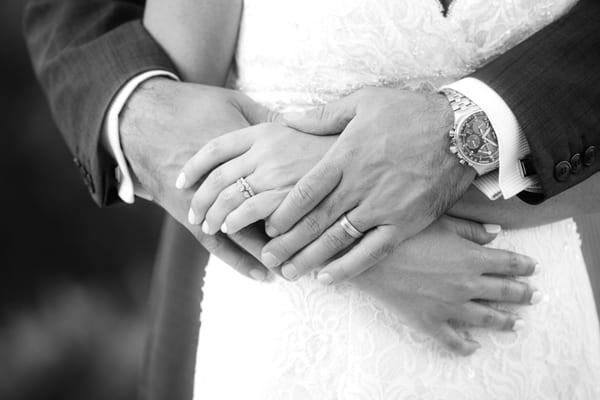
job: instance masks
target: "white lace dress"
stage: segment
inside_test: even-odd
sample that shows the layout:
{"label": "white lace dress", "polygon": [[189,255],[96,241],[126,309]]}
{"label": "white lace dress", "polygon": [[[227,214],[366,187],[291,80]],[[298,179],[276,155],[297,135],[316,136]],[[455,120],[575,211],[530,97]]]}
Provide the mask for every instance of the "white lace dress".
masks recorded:
{"label": "white lace dress", "polygon": [[[527,323],[525,329],[516,333],[509,332],[471,331],[483,346],[475,355],[462,359],[443,350],[435,341],[400,324],[394,315],[348,284],[324,288],[311,275],[291,284],[281,279],[261,284],[240,276],[214,257],[209,264],[206,277],[195,384],[195,399],[299,400],[364,399],[600,399],[600,343],[598,321],[576,227],[572,219],[537,228],[505,232],[491,245],[530,255],[541,262],[542,272],[529,280],[550,297],[548,302],[518,310]],[[454,0],[446,19],[437,0],[245,0],[237,59],[239,71],[238,88],[264,104],[277,108],[305,107],[336,99],[366,85],[383,85],[428,91],[462,77],[519,42],[568,11],[574,0]]]}

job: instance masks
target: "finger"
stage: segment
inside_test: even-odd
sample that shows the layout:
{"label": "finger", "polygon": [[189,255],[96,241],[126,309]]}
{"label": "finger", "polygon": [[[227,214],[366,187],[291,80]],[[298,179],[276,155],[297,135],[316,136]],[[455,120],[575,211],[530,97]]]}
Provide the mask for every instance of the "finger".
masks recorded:
{"label": "finger", "polygon": [[539,265],[537,261],[530,257],[505,250],[481,247],[478,251],[480,256],[473,257],[472,262],[477,263],[477,266],[482,273],[499,275],[520,276],[531,276],[539,271]]}
{"label": "finger", "polygon": [[449,351],[462,356],[469,356],[479,349],[482,346],[477,342],[463,337],[452,327],[448,323],[444,323],[438,327],[433,337],[446,347]]}
{"label": "finger", "polygon": [[290,280],[295,280],[304,275],[313,269],[324,264],[328,260],[341,252],[357,240],[346,232],[340,223],[336,222],[313,242],[291,259],[289,263],[284,264],[281,271],[284,277]]}
{"label": "finger", "polygon": [[485,245],[494,240],[501,231],[501,227],[499,225],[489,224],[481,224],[471,221],[447,216],[443,216],[440,221],[445,227],[465,239],[481,245]]}
{"label": "finger", "polygon": [[177,179],[176,186],[179,189],[186,189],[191,187],[203,177],[222,163],[232,159],[244,153],[251,147],[252,143],[254,127],[249,127],[225,134],[210,141],[197,152],[191,159],[187,161]]}
{"label": "finger", "polygon": [[362,238],[360,242],[347,253],[338,259],[334,260],[321,271],[318,276],[318,280],[324,284],[331,284],[338,283],[356,276],[372,267],[392,253],[397,243],[396,238],[396,230],[391,226],[380,226],[370,231]]}
{"label": "finger", "polygon": [[262,105],[253,100],[245,94],[238,92],[238,105],[245,119],[252,125],[257,125],[262,123],[281,122],[281,114]]}
{"label": "finger", "polygon": [[[208,226],[207,233],[209,234],[213,234],[217,232],[223,224],[226,217],[230,212],[234,210],[246,200],[246,198],[237,183],[234,183],[223,190],[217,197],[214,203],[211,205],[206,213],[205,221]],[[248,184],[252,185],[249,179],[247,179]]]}
{"label": "finger", "polygon": [[221,234],[211,236],[203,234],[197,230],[196,236],[200,243],[212,254],[216,256],[243,275],[258,281],[264,281],[268,276],[269,271],[260,263],[256,257],[260,251],[260,237],[256,236],[252,237],[250,233],[246,234],[239,242],[244,245],[239,245],[225,235]]}
{"label": "finger", "polygon": [[530,285],[526,283],[504,278],[483,276],[481,281],[478,283],[481,293],[477,298],[481,300],[500,302],[523,304],[535,304],[542,299],[542,294],[538,290],[534,290]]}
{"label": "finger", "polygon": [[243,228],[267,217],[277,208],[285,196],[286,192],[279,190],[271,190],[269,191],[260,193],[253,197],[246,199],[236,209],[231,211],[226,217],[222,226],[222,231],[226,233],[234,233]]}
{"label": "finger", "polygon": [[[247,176],[253,172],[254,166],[245,154],[224,164],[212,171],[200,186],[192,198],[190,210],[190,224],[199,224],[204,220],[207,210],[214,202],[219,194],[229,186],[234,184],[239,178]],[[209,227],[207,223],[203,223],[202,229],[204,233],[215,232],[219,229],[219,226],[215,227]]]}
{"label": "finger", "polygon": [[514,314],[504,311],[498,310],[486,305],[474,302],[470,302],[465,304],[461,307],[460,311],[453,315],[453,319],[464,322],[471,326],[481,327],[498,330],[511,331],[521,330],[524,326],[524,321]]}
{"label": "finger", "polygon": [[324,135],[337,134],[343,131],[347,125],[356,115],[357,95],[350,95],[339,100],[300,112],[289,112],[282,115],[283,122],[290,127],[307,133]]}
{"label": "finger", "polygon": [[[288,260],[295,254],[309,244],[321,236],[326,229],[333,225],[346,210],[354,205],[345,204],[343,200],[334,193],[326,198],[310,213],[303,218],[289,231],[281,235],[276,237],[267,244],[263,250],[263,260],[268,268],[273,268]],[[267,220],[267,233],[272,229],[271,223],[272,217]]]}
{"label": "finger", "polygon": [[272,237],[286,232],[304,216],[313,209],[331,192],[335,189],[341,179],[341,170],[326,158],[322,160],[306,175],[297,183],[287,195],[280,206],[275,210],[269,219],[268,223],[267,234]]}

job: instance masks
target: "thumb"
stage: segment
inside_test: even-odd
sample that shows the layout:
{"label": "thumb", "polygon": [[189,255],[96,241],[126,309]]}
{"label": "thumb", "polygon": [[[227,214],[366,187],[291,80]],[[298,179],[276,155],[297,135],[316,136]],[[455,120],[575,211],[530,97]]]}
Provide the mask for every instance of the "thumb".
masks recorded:
{"label": "thumb", "polygon": [[444,226],[458,235],[465,239],[476,243],[482,245],[488,244],[495,239],[502,229],[500,225],[492,224],[481,224],[476,222],[445,216],[443,217]]}
{"label": "thumb", "polygon": [[345,98],[304,111],[283,113],[282,118],[283,122],[290,127],[307,133],[319,135],[331,135],[341,133],[356,114],[356,104],[353,96],[347,96]]}
{"label": "thumb", "polygon": [[255,125],[263,123],[276,122],[281,122],[281,115],[277,112],[268,108],[244,95],[240,95],[237,101],[237,105],[245,119],[247,120],[250,125]]}

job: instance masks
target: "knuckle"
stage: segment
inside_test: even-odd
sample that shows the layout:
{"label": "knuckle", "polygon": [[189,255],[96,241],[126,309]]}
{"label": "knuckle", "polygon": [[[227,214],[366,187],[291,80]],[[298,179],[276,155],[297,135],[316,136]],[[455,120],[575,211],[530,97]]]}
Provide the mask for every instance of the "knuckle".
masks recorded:
{"label": "knuckle", "polygon": [[321,224],[318,218],[311,214],[305,217],[302,224],[306,232],[312,237],[319,235],[321,232]]}
{"label": "knuckle", "polygon": [[510,281],[506,279],[505,278],[502,282],[500,289],[500,296],[502,299],[506,299],[510,298],[514,291],[513,288],[513,283]]}
{"label": "knuckle", "polygon": [[323,240],[324,240],[327,247],[334,250],[340,250],[344,248],[345,246],[345,242],[339,235],[335,233],[330,231],[326,231],[323,235]]}
{"label": "knuckle", "polygon": [[292,192],[292,199],[296,206],[303,208],[305,208],[307,203],[311,203],[314,197],[314,192],[313,188],[309,183],[305,182],[300,182]]}
{"label": "knuckle", "polygon": [[219,157],[222,154],[223,148],[221,141],[218,139],[213,139],[206,144],[205,148],[208,154],[215,157]]}
{"label": "knuckle", "polygon": [[463,296],[467,299],[470,299],[474,297],[478,294],[478,286],[473,280],[469,279],[466,279],[458,283],[457,287],[457,291]]}
{"label": "knuckle", "polygon": [[496,316],[491,312],[487,312],[482,316],[481,321],[483,326],[492,326],[495,324],[496,320]]}
{"label": "knuckle", "polygon": [[236,195],[237,193],[233,190],[229,189],[224,191],[223,191],[220,196],[222,201],[224,205],[229,206],[233,206],[236,202]]}
{"label": "knuckle", "polygon": [[514,253],[510,253],[508,256],[508,261],[507,259],[508,267],[508,271],[512,274],[517,274],[520,268],[520,261],[518,255]]}
{"label": "knuckle", "polygon": [[208,180],[210,185],[214,187],[221,187],[224,181],[224,174],[222,169],[221,168],[217,168],[209,174]]}

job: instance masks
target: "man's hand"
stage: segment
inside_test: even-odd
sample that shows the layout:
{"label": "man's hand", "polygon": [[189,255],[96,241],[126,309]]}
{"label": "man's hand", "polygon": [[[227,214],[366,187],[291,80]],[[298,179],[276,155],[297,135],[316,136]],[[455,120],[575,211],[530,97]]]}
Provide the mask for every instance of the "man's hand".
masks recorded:
{"label": "man's hand", "polygon": [[[449,150],[448,134],[453,124],[453,112],[444,95],[383,88],[366,88],[338,101],[322,106],[300,115],[284,115],[284,120],[291,127],[313,134],[335,134],[343,131],[339,139],[315,168],[299,181],[268,221],[267,233],[274,238],[263,250],[263,260],[268,267],[275,267],[305,247],[295,258],[309,261],[299,265],[287,264],[282,267],[284,276],[293,279],[322,264],[350,246],[356,240],[335,222],[344,214],[356,229],[367,234],[347,254],[331,262],[321,273],[320,277],[324,283],[335,283],[340,276],[354,276],[374,265],[392,252],[400,242],[413,236],[429,225],[448,209],[463,193],[475,177],[475,172],[470,168],[462,166]],[[314,247],[322,249],[319,254],[302,254]]]}
{"label": "man's hand", "polygon": [[196,186],[184,191],[174,188],[177,175],[187,160],[209,141],[222,134],[248,126],[252,124],[269,120],[270,115],[268,111],[239,92],[215,87],[186,83],[181,83],[162,78],[155,78],[143,83],[132,96],[121,116],[120,134],[123,150],[134,174],[144,188],[153,196],[153,200],[189,229],[206,249],[216,255],[245,275],[261,280],[265,278],[267,270],[256,260],[265,241],[265,235],[252,227],[232,236],[233,241],[225,235],[207,236],[202,234],[199,227],[187,224],[187,212]]}
{"label": "man's hand", "polygon": [[443,217],[419,234],[401,244],[392,255],[374,267],[352,280],[357,286],[381,302],[405,324],[435,338],[450,350],[461,355],[469,355],[480,347],[477,342],[460,334],[457,328],[482,327],[486,329],[512,331],[524,328],[525,322],[513,313],[494,308],[489,302],[524,304],[537,304],[544,296],[526,283],[517,281],[513,277],[529,276],[536,271],[536,262],[531,258],[504,250],[486,248],[482,245],[494,239],[496,235],[488,233],[481,224],[447,217]]}

